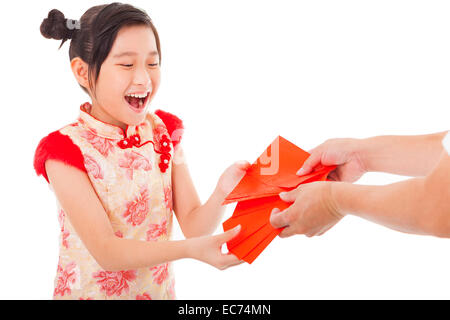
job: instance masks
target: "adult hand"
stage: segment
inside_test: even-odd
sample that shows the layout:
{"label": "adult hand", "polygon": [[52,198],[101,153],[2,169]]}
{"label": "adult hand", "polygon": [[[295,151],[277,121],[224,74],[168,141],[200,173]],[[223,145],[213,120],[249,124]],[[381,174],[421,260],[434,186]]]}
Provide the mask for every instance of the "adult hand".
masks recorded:
{"label": "adult hand", "polygon": [[367,172],[365,165],[360,152],[362,143],[360,139],[341,138],[339,139],[331,139],[326,141],[310,151],[310,156],[304,163],[301,169],[296,173],[299,175],[305,175],[311,172],[313,168],[319,164],[322,164],[328,166],[333,165],[337,165],[337,168],[329,174],[328,179],[337,181],[354,182],[358,180],[363,174]]}
{"label": "adult hand", "polygon": [[286,227],[280,234],[279,237],[288,237],[297,234],[304,234],[309,237],[323,234],[340,221],[343,215],[336,206],[331,193],[331,182],[318,181],[304,184],[289,192],[280,193],[280,198],[284,201],[293,203],[290,207],[280,212],[279,208],[274,208],[271,214],[270,221],[274,228]]}

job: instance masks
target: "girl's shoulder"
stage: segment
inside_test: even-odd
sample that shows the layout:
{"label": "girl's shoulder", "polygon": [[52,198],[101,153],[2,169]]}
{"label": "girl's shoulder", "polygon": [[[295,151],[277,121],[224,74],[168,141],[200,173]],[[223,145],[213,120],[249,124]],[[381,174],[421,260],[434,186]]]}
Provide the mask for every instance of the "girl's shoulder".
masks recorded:
{"label": "girl's shoulder", "polygon": [[80,149],[72,140],[69,136],[61,132],[62,128],[48,134],[48,135],[42,138],[38,144],[34,156],[34,168],[37,175],[42,175],[49,183],[49,180],[45,168],[45,161],[51,159],[58,160],[75,167],[87,173],[84,163],[84,158]]}
{"label": "girl's shoulder", "polygon": [[164,111],[160,109],[156,109],[152,114],[147,115],[155,117],[155,116],[163,122],[166,127],[169,134],[171,138],[173,145],[175,146],[180,143],[184,130],[184,125],[182,120],[177,116],[171,113]]}

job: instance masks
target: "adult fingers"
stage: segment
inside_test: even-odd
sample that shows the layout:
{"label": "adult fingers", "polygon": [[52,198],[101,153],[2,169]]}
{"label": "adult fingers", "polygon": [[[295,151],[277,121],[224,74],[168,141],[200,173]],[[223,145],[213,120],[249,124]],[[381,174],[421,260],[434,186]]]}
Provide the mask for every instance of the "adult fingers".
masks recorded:
{"label": "adult fingers", "polygon": [[279,208],[274,208],[271,213],[270,220],[271,225],[275,228],[280,228],[285,227],[290,224],[290,219],[288,213],[287,215],[288,209],[285,210],[280,212]]}
{"label": "adult fingers", "polygon": [[301,168],[297,171],[297,175],[302,176],[300,175],[305,175],[311,172],[312,169],[319,164],[320,164],[320,162],[322,154],[320,151],[315,151],[308,157]]}
{"label": "adult fingers", "polygon": [[317,236],[321,236],[322,235],[333,227],[334,226],[330,226],[326,228],[318,233]]}
{"label": "adult fingers", "polygon": [[293,226],[288,226],[280,232],[279,237],[284,238],[289,237],[297,233],[294,228]]}
{"label": "adult fingers", "polygon": [[328,176],[329,179],[333,181],[340,181],[339,177],[335,169],[334,171],[330,172],[330,174]]}
{"label": "adult fingers", "polygon": [[288,202],[294,202],[296,199],[298,195],[298,194],[303,186],[301,185],[296,188],[296,189],[289,191],[280,193],[279,196],[283,201]]}

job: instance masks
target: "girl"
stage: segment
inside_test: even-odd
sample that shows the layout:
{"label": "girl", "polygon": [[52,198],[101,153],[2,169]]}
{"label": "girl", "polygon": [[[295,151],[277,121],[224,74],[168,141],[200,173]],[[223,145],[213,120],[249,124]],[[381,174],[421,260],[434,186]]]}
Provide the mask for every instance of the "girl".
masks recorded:
{"label": "girl", "polygon": [[[108,5],[94,6],[85,12],[79,21],[67,19],[56,9],[50,11],[40,28],[43,37],[62,40],[61,46],[67,39],[71,39],[69,53],[71,68],[81,88],[90,96],[92,103],[82,103],[77,121],[51,133],[41,140],[36,150],[34,161],[36,173],[45,177],[57,199],[58,215],[61,228],[59,261],[54,286],[54,299],[175,299],[171,261],[183,258],[193,258],[222,269],[241,263],[234,255],[221,253],[221,246],[238,234],[239,228],[211,237],[222,217],[223,211],[221,204],[245,173],[250,164],[246,162],[239,162],[231,166],[222,174],[212,195],[205,204],[201,205],[183,158],[180,142],[183,126],[180,118],[163,111],[147,112],[147,107],[157,92],[160,80],[161,51],[158,34],[148,15],[142,10],[127,4],[112,3]],[[186,240],[170,241],[173,209]]]}

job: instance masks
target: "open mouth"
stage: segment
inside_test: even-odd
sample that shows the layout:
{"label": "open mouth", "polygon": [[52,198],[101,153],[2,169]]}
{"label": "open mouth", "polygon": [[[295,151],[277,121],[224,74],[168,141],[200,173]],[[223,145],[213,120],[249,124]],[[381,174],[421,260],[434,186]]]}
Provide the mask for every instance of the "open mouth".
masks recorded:
{"label": "open mouth", "polygon": [[124,97],[128,104],[134,109],[140,111],[144,109],[148,101],[150,94],[148,91],[145,97],[139,97],[127,95]]}

